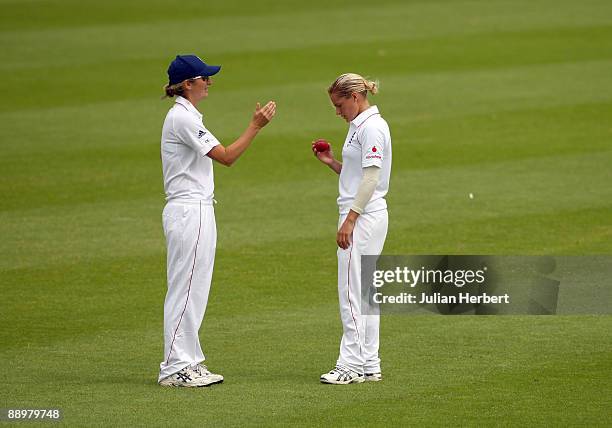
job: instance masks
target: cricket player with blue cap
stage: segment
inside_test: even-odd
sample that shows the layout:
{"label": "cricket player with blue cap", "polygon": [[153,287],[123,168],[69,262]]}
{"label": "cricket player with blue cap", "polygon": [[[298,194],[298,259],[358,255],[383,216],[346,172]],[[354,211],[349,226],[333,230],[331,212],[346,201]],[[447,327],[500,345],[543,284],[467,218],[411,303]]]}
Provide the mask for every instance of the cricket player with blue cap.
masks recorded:
{"label": "cricket player with blue cap", "polygon": [[164,305],[164,358],[160,365],[158,383],[163,386],[176,387],[203,387],[223,382],[223,375],[211,373],[203,363],[205,359],[198,334],[205,312],[212,279],[217,235],[213,203],[214,191],[213,160],[225,166],[230,166],[245,152],[261,129],[268,124],[275,114],[276,104],[272,100],[262,107],[257,102],[255,111],[247,128],[234,142],[226,147],[204,126],[202,113],[198,109],[199,103],[206,98],[213,83],[212,76],[218,73],[222,67],[207,64],[195,55],[177,55],[168,68],[168,83],[164,88],[166,97],[176,97],[175,102],[167,114],[163,126],[161,140],[161,155],[166,202],[162,217],[167,246],[167,292]]}

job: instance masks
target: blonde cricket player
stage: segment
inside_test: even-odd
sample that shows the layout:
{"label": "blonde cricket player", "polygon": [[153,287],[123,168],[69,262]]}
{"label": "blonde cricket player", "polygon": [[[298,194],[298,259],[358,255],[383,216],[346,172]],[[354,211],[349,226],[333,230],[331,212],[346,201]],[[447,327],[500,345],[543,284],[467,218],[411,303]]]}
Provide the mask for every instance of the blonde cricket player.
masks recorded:
{"label": "blonde cricket player", "polygon": [[339,175],[339,217],[337,237],[338,279],[338,292],[343,332],[338,359],[334,368],[320,377],[321,383],[334,384],[347,384],[382,380],[381,365],[379,354],[379,315],[361,313],[361,255],[380,255],[384,246],[388,225],[388,216],[385,196],[388,192],[391,168],[391,138],[388,124],[382,117],[377,107],[369,105],[367,93],[377,93],[377,84],[351,72],[338,77],[327,91],[337,114],[349,123],[349,129],[342,150],[342,163],[335,159],[329,146],[314,142],[312,148],[317,158]]}

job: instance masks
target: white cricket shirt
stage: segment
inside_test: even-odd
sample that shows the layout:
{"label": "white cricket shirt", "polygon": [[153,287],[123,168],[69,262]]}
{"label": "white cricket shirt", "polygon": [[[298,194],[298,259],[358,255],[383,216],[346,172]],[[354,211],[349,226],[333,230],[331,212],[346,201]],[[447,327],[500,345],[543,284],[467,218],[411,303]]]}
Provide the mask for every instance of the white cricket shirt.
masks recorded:
{"label": "white cricket shirt", "polygon": [[382,210],[388,208],[384,198],[388,191],[390,177],[392,156],[390,131],[387,123],[380,114],[377,106],[371,106],[351,121],[342,152],[342,167],[339,180],[339,196],[337,200],[340,214],[348,214],[352,205],[363,176],[363,168],[373,166],[381,168],[379,182],[370,200],[364,209],[364,213]]}
{"label": "white cricket shirt", "polygon": [[172,108],[168,112],[163,125],[161,141],[161,152],[164,186],[167,201],[184,199],[199,200],[212,200],[214,193],[213,160],[206,155],[213,148],[220,143],[214,135],[204,127],[201,113],[186,99],[179,96]]}

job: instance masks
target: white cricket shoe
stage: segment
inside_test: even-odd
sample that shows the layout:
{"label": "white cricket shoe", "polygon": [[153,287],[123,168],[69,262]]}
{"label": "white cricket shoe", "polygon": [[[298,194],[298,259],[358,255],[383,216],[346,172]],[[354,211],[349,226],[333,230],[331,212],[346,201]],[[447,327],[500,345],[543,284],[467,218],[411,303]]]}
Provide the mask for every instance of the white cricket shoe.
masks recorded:
{"label": "white cricket shoe", "polygon": [[327,373],[322,374],[320,378],[321,383],[330,384],[342,384],[340,385],[355,383],[360,383],[364,382],[364,375],[358,373],[348,368],[343,366],[338,365],[333,369]]}
{"label": "white cricket shoe", "polygon": [[365,381],[368,382],[378,382],[382,380],[382,374],[379,372],[375,373],[365,373],[364,378]]}
{"label": "white cricket shoe", "polygon": [[[194,366],[188,366],[176,373],[159,381],[159,386],[172,387],[205,387],[215,383],[223,382],[223,376],[220,380],[217,378],[213,378],[200,374],[200,370],[195,370]],[[212,375],[216,377],[220,375]]]}
{"label": "white cricket shoe", "polygon": [[224,376],[210,372],[206,365],[200,364],[196,364],[191,366],[193,370],[205,379],[206,386],[214,384],[221,383],[224,381]]}
{"label": "white cricket shoe", "polygon": [[177,372],[159,381],[159,385],[163,386],[174,387],[199,387],[204,386],[202,378],[192,367],[188,366]]}

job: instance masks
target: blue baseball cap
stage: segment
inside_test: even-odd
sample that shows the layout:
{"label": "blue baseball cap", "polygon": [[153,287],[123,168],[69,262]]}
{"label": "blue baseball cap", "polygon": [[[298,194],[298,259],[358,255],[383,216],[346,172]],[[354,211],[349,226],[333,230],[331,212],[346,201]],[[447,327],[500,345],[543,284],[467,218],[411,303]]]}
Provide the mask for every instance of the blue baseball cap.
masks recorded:
{"label": "blue baseball cap", "polygon": [[221,66],[206,65],[197,55],[178,55],[171,63],[167,71],[169,78],[169,84],[172,85],[179,83],[185,80],[199,76],[210,76],[214,75],[220,71]]}

